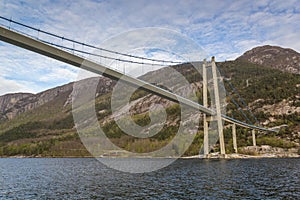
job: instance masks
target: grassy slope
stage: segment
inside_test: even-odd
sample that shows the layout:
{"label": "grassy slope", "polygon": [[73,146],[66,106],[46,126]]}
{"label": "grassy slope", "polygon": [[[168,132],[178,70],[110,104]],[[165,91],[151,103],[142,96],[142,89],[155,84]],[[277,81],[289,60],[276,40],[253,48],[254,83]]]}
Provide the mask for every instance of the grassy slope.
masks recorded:
{"label": "grassy slope", "polygon": [[[75,130],[70,106],[64,108],[63,106],[67,98],[67,94],[62,94],[59,98],[36,109],[22,114],[12,120],[0,124],[0,155],[30,155],[53,156],[88,156],[89,154],[83,146]],[[218,65],[224,72],[225,77],[230,79],[231,82],[237,89],[246,102],[250,103],[258,99],[265,99],[264,104],[270,104],[279,102],[285,99],[293,99],[298,94],[295,85],[300,83],[300,76],[281,72],[280,71],[241,61],[218,63]],[[122,132],[114,122],[104,124],[102,128],[106,131],[107,136],[117,145],[128,150],[136,152],[149,152],[164,146],[174,135],[177,131],[179,125],[171,126],[165,126],[159,134],[151,138],[145,139],[139,139],[129,136]],[[295,145],[286,139],[290,136],[291,132],[296,130],[300,123],[299,116],[296,114],[288,116],[277,116],[277,120],[270,125],[276,125],[284,123],[289,124],[289,128],[282,130],[279,134],[263,135],[258,135],[257,144],[269,144],[273,146],[288,147]],[[97,114],[100,123],[107,116],[111,114],[109,107],[110,98],[108,94],[96,98],[96,109],[106,111]],[[202,126],[199,132],[195,138],[194,142],[186,153],[186,155],[190,155],[197,154],[203,139]],[[251,136],[245,129],[238,129],[239,146],[251,145]],[[180,107],[175,105],[167,109],[169,120],[179,118]],[[227,107],[228,115],[233,116],[238,119],[245,120],[231,102]],[[132,117],[139,125],[146,125],[149,121],[149,116],[146,114],[140,114]],[[225,137],[227,144],[227,152],[232,151],[231,131],[225,129]],[[259,121],[263,121],[270,116],[266,113],[255,113]],[[132,100],[141,97],[147,93],[140,91],[133,95]],[[230,91],[229,85],[225,82],[226,90]],[[191,80],[196,77],[188,73]],[[246,79],[249,85],[246,88]],[[249,114],[248,117],[253,120]],[[263,105],[255,105],[259,107]]]}

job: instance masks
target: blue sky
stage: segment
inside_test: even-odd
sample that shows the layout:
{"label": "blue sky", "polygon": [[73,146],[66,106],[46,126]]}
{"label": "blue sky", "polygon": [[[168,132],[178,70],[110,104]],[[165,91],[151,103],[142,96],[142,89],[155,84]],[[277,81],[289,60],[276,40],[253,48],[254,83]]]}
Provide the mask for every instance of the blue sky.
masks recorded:
{"label": "blue sky", "polygon": [[[294,0],[261,0],[257,1],[249,0],[209,0],[205,1],[199,0],[186,0],[182,1],[170,0],[126,0],[122,1],[114,0],[81,0],[73,1],[43,0],[39,1],[33,0],[20,1],[6,0],[0,0],[0,15],[42,29],[84,42],[98,45],[110,38],[123,32],[148,27],[159,27],[174,30],[192,39],[210,55],[215,55],[218,61],[234,59],[246,51],[256,46],[267,44],[291,48],[300,52],[300,42],[299,38],[300,28],[300,1]],[[56,86],[76,80],[78,70],[73,67],[2,42],[0,42],[0,95],[15,92],[30,92],[35,93]]]}

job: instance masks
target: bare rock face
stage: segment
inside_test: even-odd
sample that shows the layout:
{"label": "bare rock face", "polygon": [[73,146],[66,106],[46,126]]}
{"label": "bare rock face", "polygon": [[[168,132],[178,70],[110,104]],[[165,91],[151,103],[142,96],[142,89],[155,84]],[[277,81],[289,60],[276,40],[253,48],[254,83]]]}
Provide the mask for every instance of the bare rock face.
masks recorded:
{"label": "bare rock face", "polygon": [[300,74],[300,53],[297,52],[291,49],[278,47],[276,46],[264,45],[266,46],[262,46],[254,48],[253,49],[246,52],[241,56],[237,59],[249,61],[249,62],[262,65],[265,66],[274,68],[283,71],[296,74]]}
{"label": "bare rock face", "polygon": [[8,117],[4,114],[9,110],[11,110],[17,103],[18,105],[19,100],[26,98],[28,98],[34,96],[34,94],[26,93],[16,93],[14,94],[7,94],[3,96],[0,96],[0,120],[8,119],[6,118]]}
{"label": "bare rock face", "polygon": [[15,117],[20,114],[33,109],[55,99],[59,97],[61,93],[65,93],[66,92],[70,93],[72,90],[72,83],[71,83],[51,89],[45,91],[37,94],[11,94],[5,95],[0,97],[0,103],[1,112],[0,117],[2,120],[5,119],[11,119]]}
{"label": "bare rock face", "polygon": [[257,111],[259,112],[261,111],[265,113],[269,113],[272,116],[284,115],[288,115],[296,113],[300,113],[300,107],[295,106],[293,105],[300,102],[300,98],[295,97],[295,99],[289,101],[285,99],[282,101],[276,104],[268,105],[266,104],[261,107],[262,108],[257,108],[256,112]]}
{"label": "bare rock face", "polygon": [[[72,99],[76,93],[81,92],[79,91],[94,90],[94,88],[91,88],[91,85],[94,85],[95,82],[99,83],[97,85],[95,96],[96,97],[97,97],[110,92],[112,91],[114,86],[116,83],[116,82],[108,78],[104,77],[92,77],[94,78],[90,78],[78,81],[76,87],[75,91],[72,92],[72,89],[66,101],[65,100],[64,108],[72,103]],[[72,86],[73,88],[73,83]]]}
{"label": "bare rock face", "polygon": [[[36,108],[42,105],[51,101],[56,100],[63,98],[64,106],[66,106],[71,103],[73,86],[73,82],[65,85],[50,89],[37,94],[24,93],[8,94],[0,97],[0,120],[9,120],[15,117],[20,114]],[[89,85],[90,85],[92,81],[98,81],[98,86],[96,92],[96,96],[104,94],[111,91],[113,85],[113,81],[109,79],[101,77],[96,79],[94,78],[85,79],[80,81],[83,88],[81,89],[89,89]]]}

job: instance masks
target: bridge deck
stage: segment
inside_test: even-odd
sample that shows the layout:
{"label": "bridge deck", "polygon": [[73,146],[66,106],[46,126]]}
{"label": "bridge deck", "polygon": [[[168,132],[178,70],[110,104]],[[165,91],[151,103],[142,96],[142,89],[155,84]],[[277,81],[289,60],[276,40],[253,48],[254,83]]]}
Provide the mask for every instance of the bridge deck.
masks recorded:
{"label": "bridge deck", "polygon": [[[144,89],[161,97],[166,98],[172,101],[182,103],[192,108],[197,109],[206,114],[210,116],[214,115],[215,113],[213,110],[205,107],[204,106],[163,89],[151,84],[141,80],[137,79],[101,65],[97,63],[87,60],[81,57],[47,44],[24,35],[5,28],[0,26],[0,40],[23,48],[32,51],[55,59],[74,66],[108,77],[115,80],[121,80]],[[274,130],[255,126],[237,120],[229,117],[225,115],[222,115],[222,119],[228,122],[236,124],[243,127],[248,128],[254,129],[262,131],[269,131],[274,132]]]}

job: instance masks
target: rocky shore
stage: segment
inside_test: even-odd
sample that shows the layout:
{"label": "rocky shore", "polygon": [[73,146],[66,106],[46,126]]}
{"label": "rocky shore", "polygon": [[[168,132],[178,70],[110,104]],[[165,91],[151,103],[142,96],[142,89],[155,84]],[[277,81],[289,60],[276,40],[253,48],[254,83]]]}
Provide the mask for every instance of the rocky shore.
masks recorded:
{"label": "rocky shore", "polygon": [[226,154],[225,157],[219,154],[211,154],[211,155],[207,157],[203,155],[198,155],[182,157],[184,159],[198,158],[203,159],[219,159],[223,158],[228,159],[240,159],[257,158],[300,158],[300,155],[296,154],[268,154],[252,155],[240,154],[236,153],[238,154]]}
{"label": "rocky shore", "polygon": [[276,147],[272,147],[268,145],[263,145],[259,146],[250,146],[244,147],[239,149],[240,153],[235,153],[223,155],[219,154],[219,152],[216,153],[212,153],[207,156],[202,155],[198,155],[185,157],[182,158],[210,158],[214,159],[223,158],[235,159],[246,158],[300,158],[299,151],[299,149],[295,148],[291,148],[287,149]]}

